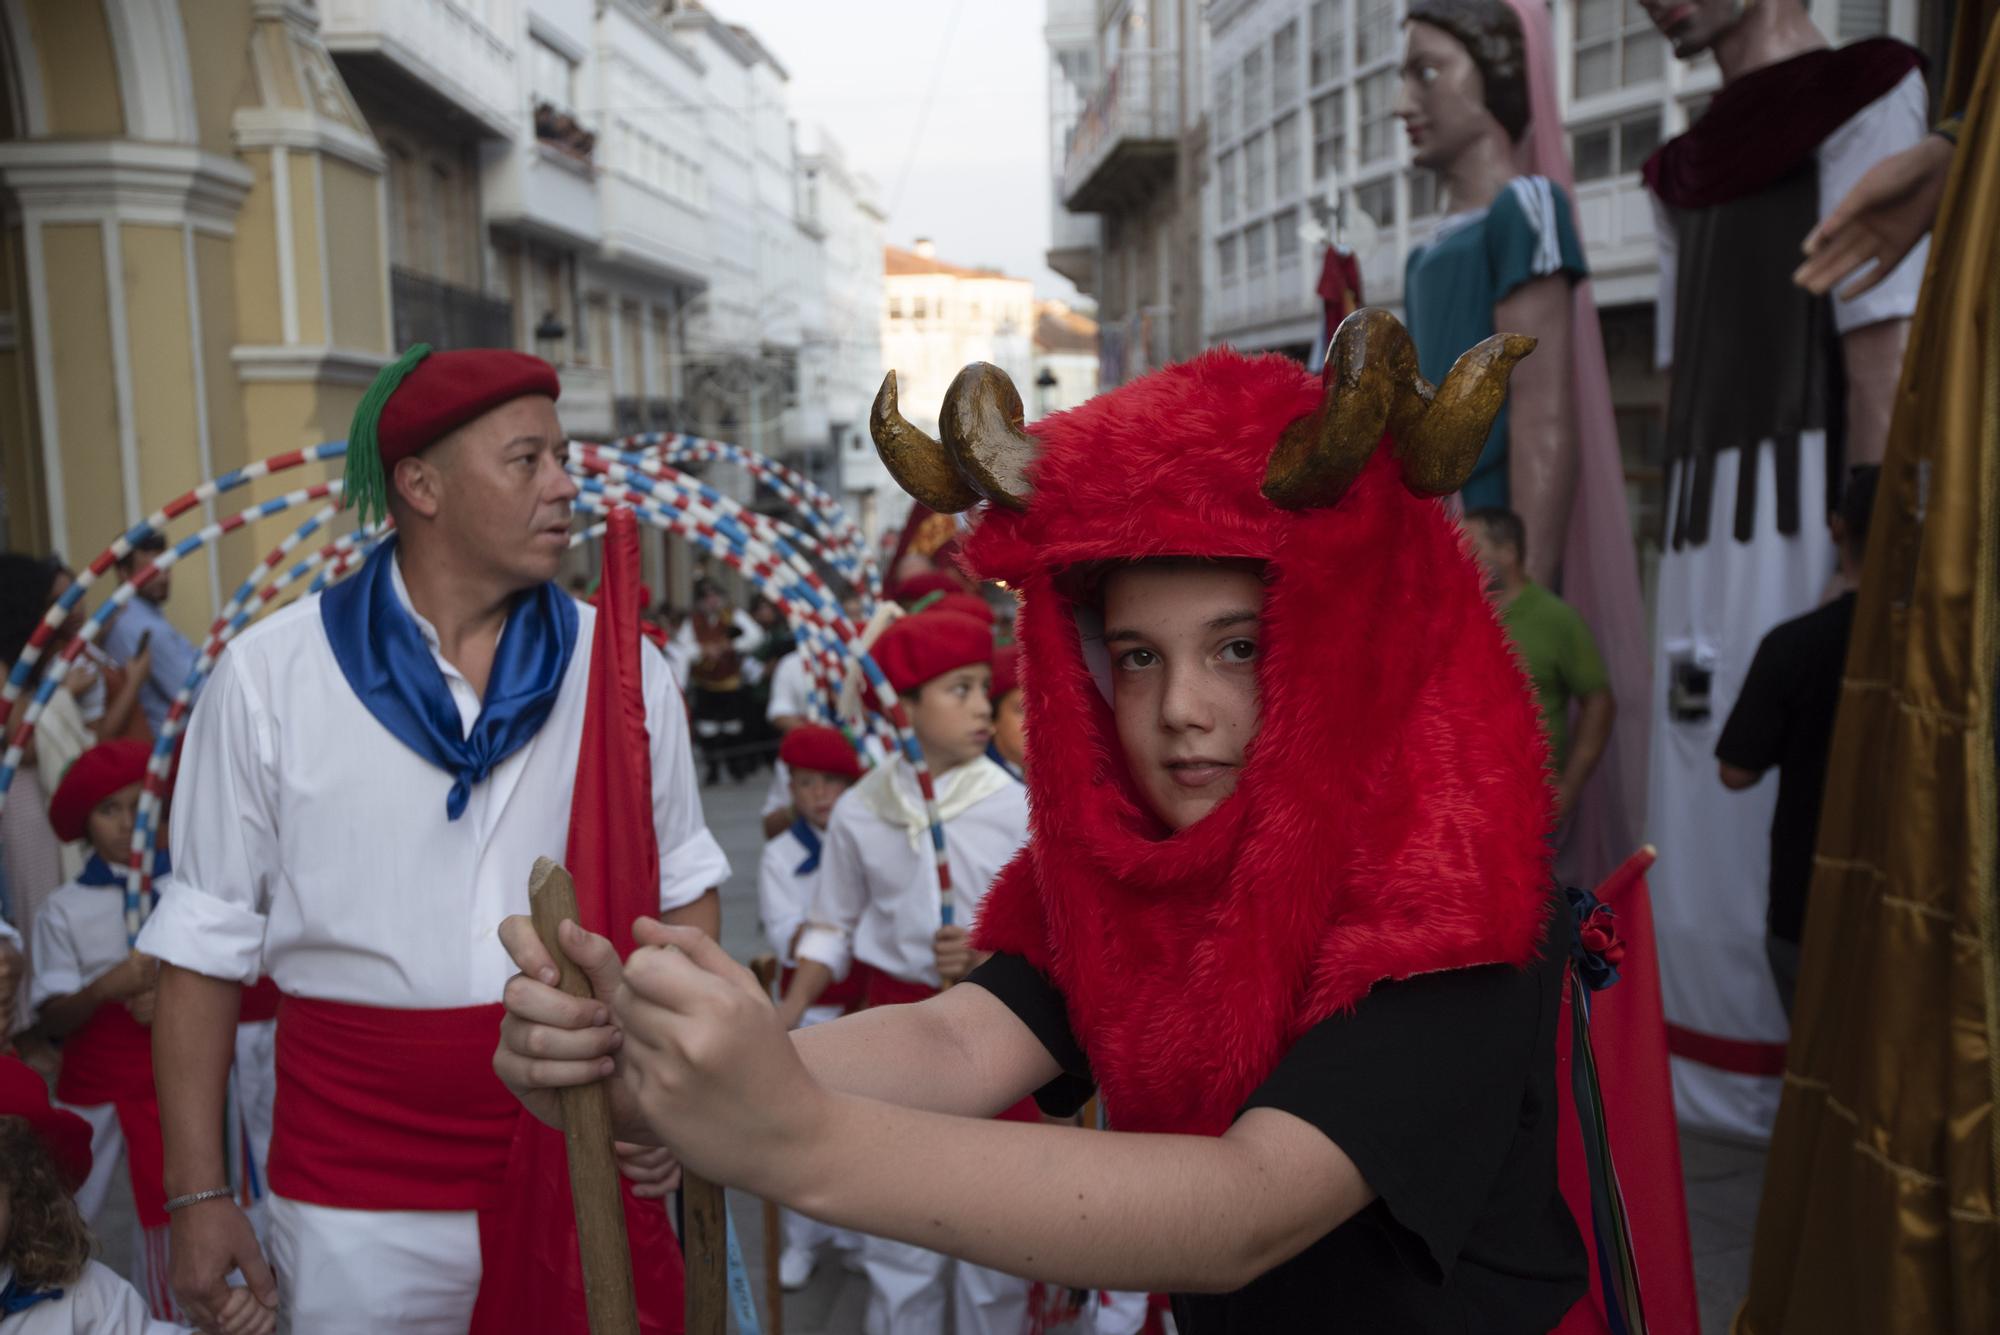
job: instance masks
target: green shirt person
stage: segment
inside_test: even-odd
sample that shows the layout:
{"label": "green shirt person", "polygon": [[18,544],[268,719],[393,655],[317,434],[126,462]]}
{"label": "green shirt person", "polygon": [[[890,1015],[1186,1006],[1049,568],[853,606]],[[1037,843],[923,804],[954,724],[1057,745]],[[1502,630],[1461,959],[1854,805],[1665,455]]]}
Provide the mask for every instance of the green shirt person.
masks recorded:
{"label": "green shirt person", "polygon": [[[1466,530],[1488,578],[1488,592],[1534,686],[1549,742],[1561,818],[1566,818],[1583,786],[1602,757],[1615,719],[1616,705],[1595,640],[1579,614],[1555,594],[1527,577],[1524,567],[1525,530],[1521,518],[1509,509],[1491,507],[1467,511]],[[1573,730],[1570,721],[1572,704],[1580,706]]]}

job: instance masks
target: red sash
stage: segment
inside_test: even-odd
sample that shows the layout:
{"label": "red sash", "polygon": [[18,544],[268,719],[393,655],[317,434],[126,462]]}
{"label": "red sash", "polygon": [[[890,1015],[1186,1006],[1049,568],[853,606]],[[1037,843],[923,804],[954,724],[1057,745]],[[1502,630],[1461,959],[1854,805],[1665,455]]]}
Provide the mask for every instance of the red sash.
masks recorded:
{"label": "red sash", "polygon": [[[865,967],[857,963],[851,969],[846,979],[830,983],[813,1005],[838,1007],[845,1013],[863,1008]],[[796,968],[788,967],[781,970],[779,993],[781,997],[789,992],[796,973]]]}
{"label": "red sash", "polygon": [[100,1004],[89,1020],[64,1040],[62,1065],[56,1085],[56,1099],[76,1107],[112,1105],[123,1134],[136,1211],[144,1228],[158,1228],[168,1224],[163,1184],[164,1160],[160,1116],[153,1078],[150,1029],[137,1023],[121,1002]]}
{"label": "red sash", "polygon": [[[925,983],[901,979],[856,960],[852,967],[849,980],[862,979],[863,998],[858,1009],[865,1009],[887,1005],[914,1004],[938,995],[940,990]],[[1033,1097],[1029,1096],[1000,1113],[996,1119],[1037,1124],[1043,1120]]]}
{"label": "red sash", "polygon": [[284,996],[279,1006],[275,1064],[277,1081],[269,1174],[272,1192],[291,1199],[331,1207],[370,1210],[472,1210],[483,1204],[503,1175],[520,1108],[490,1066],[503,1010],[500,1005],[431,1010],[398,1010]]}
{"label": "red sash", "polygon": [[252,1023],[272,1020],[276,1018],[282,996],[273,980],[267,977],[243,988],[239,1012],[239,1023]]}

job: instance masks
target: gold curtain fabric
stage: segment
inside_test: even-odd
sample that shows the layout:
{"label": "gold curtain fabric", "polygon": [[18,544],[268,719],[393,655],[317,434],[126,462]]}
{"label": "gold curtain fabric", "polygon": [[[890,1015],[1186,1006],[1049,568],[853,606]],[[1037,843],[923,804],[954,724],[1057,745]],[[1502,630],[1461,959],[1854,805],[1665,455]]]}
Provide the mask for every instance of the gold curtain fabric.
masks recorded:
{"label": "gold curtain fabric", "polygon": [[1905,362],[1872,529],[1828,773],[1793,1034],[1757,1228],[1750,1292],[1735,1325],[1738,1335],[1990,1335],[2000,1331],[2000,1046],[2000,931],[1996,931],[1995,678],[2000,656],[2000,120],[2000,0],[1968,0],[1960,12],[1945,106],[1967,113]]}

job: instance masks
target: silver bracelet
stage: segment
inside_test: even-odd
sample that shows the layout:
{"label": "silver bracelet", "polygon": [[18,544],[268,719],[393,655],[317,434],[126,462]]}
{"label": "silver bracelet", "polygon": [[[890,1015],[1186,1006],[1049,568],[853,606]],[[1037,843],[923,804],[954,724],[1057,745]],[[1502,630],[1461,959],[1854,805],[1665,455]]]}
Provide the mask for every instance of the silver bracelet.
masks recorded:
{"label": "silver bracelet", "polygon": [[225,1187],[194,1192],[172,1198],[165,1202],[164,1211],[170,1213],[194,1204],[214,1199],[233,1197],[233,1189]]}

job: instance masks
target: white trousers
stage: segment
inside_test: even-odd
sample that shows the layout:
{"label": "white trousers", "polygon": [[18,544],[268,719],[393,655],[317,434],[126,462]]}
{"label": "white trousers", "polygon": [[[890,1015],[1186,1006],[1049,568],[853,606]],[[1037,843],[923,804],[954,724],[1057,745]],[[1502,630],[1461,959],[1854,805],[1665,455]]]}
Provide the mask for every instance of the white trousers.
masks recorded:
{"label": "white trousers", "polygon": [[[1771,448],[1761,448],[1753,540],[1739,543],[1732,532],[1741,451],[1725,451],[1716,458],[1710,538],[1703,547],[1664,552],[1658,569],[1651,763],[1647,834],[1660,853],[1649,879],[1668,1021],[1705,1036],[1743,1043],[1783,1045],[1789,1033],[1764,950],[1769,868],[1769,833],[1776,797],[1775,773],[1745,792],[1721,787],[1715,749],[1761,639],[1771,628],[1816,606],[1835,569],[1835,552],[1826,525],[1825,438],[1814,431],[1801,440],[1801,531],[1789,537],[1777,533],[1775,460]],[[1672,1068],[1678,1117],[1688,1125],[1759,1138],[1768,1137],[1780,1092],[1777,1078],[1736,1073],[1675,1055]],[[1707,718],[1675,718],[1668,699],[1677,666],[1684,663],[1711,673]],[[1666,495],[1675,496],[1678,479],[1671,469]]]}
{"label": "white trousers", "polygon": [[1026,1325],[1029,1282],[995,1270],[975,1266],[926,1249],[875,1237],[865,1237],[862,1249],[863,1262],[871,1287],[866,1326],[867,1335],[936,1335],[945,1329],[945,1309],[950,1298],[955,1335],[1023,1335]]}
{"label": "white trousers", "polygon": [[1144,1293],[1104,1291],[1097,1295],[1098,1305],[1095,1317],[1095,1335],[1139,1335],[1144,1326],[1148,1313],[1149,1296]]}
{"label": "white trousers", "polygon": [[267,1200],[268,1257],[277,1274],[280,1293],[279,1331],[299,1335],[464,1335],[469,1325],[481,1274],[477,1214],[471,1211],[357,1211],[308,1204],[273,1195]]}

